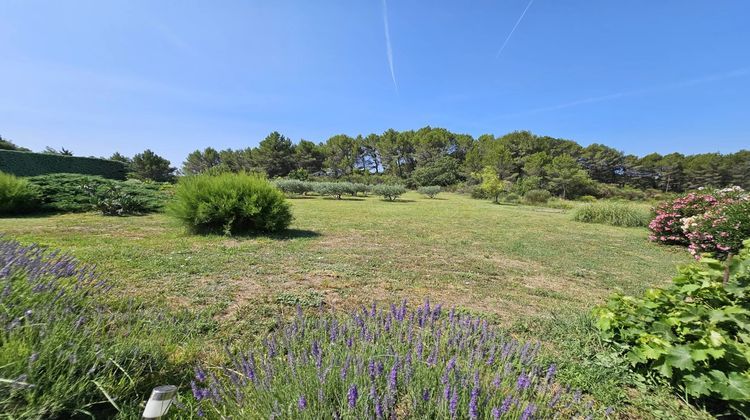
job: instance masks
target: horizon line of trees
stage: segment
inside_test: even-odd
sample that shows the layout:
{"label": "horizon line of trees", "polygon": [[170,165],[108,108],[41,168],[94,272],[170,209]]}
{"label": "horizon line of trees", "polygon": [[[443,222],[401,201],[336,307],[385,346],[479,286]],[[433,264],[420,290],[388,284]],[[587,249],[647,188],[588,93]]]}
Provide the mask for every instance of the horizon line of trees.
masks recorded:
{"label": "horizon line of trees", "polygon": [[[429,185],[447,186],[463,182],[476,184],[486,177],[488,168],[501,180],[505,181],[521,194],[531,189],[546,189],[562,196],[592,194],[603,185],[669,192],[681,192],[702,187],[725,187],[734,184],[750,190],[750,150],[742,150],[731,154],[709,153],[690,155],[675,153],[664,155],[654,153],[639,157],[596,143],[585,147],[571,140],[535,135],[528,131],[515,131],[499,137],[487,134],[474,139],[471,135],[454,133],[446,129],[427,126],[418,130],[398,131],[390,129],[381,134],[358,135],[354,137],[343,134],[334,135],[324,142],[317,143],[303,139],[295,144],[287,137],[274,130],[257,147],[217,150],[210,147],[190,153],[182,164],[181,173],[188,175],[212,171],[253,171],[265,173],[269,178],[323,176],[332,178],[381,176],[415,187]],[[178,171],[169,161],[147,149],[131,158],[116,152],[109,159],[124,162],[137,177],[159,181],[171,181]],[[0,149],[27,150],[0,138]],[[63,148],[58,153],[71,153]],[[55,151],[48,147],[47,154]]]}

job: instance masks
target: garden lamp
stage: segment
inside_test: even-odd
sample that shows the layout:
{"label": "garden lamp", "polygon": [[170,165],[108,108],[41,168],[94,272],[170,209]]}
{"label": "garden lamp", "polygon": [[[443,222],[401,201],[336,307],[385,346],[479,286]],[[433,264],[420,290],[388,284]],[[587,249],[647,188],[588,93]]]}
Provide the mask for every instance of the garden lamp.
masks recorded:
{"label": "garden lamp", "polygon": [[146,404],[142,417],[142,419],[158,419],[166,414],[176,395],[177,391],[177,387],[173,385],[162,385],[153,389],[150,397]]}

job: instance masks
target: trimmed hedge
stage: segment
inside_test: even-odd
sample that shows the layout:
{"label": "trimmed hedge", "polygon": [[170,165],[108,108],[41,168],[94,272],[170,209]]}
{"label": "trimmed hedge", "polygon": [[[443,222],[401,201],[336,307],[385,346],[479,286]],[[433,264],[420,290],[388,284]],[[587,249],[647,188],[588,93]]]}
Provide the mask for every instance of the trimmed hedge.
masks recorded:
{"label": "trimmed hedge", "polygon": [[122,180],[126,179],[126,165],[121,162],[96,158],[67,156],[6,150],[0,150],[0,171],[19,176],[34,176],[57,173],[71,173],[101,176],[105,178]]}

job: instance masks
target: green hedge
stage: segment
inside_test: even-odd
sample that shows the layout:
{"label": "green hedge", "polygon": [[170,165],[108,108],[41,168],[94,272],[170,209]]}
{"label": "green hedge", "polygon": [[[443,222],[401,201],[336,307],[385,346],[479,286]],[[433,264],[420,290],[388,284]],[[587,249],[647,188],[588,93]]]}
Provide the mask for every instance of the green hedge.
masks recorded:
{"label": "green hedge", "polygon": [[70,173],[96,175],[112,179],[126,179],[126,166],[121,162],[95,158],[66,156],[5,150],[0,150],[0,171],[19,176],[34,176],[55,173]]}

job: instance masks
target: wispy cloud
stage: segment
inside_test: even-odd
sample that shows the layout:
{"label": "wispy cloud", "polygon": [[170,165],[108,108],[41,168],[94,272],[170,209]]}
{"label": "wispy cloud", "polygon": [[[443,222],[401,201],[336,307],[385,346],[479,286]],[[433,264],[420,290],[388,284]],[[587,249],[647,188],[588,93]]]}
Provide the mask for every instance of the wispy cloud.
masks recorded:
{"label": "wispy cloud", "polygon": [[385,37],[386,41],[387,56],[391,77],[397,93],[398,91],[398,86],[395,74],[393,60],[393,56],[390,36],[388,16],[387,9],[387,0],[382,0],[383,8],[383,17]]}
{"label": "wispy cloud", "polygon": [[713,74],[697,78],[689,79],[673,83],[630,90],[622,91],[605,95],[597,96],[593,96],[551,106],[543,107],[520,112],[501,115],[499,118],[508,118],[531,115],[539,113],[564,109],[589,104],[596,103],[628,97],[638,96],[685,88],[697,85],[705,84],[750,75],[750,68],[741,68],[726,72]]}
{"label": "wispy cloud", "polygon": [[496,59],[500,57],[501,54],[507,45],[517,28],[521,22],[524,18],[527,12],[535,0],[530,0],[526,7],[518,19],[510,32],[503,43],[501,47],[498,51],[496,55]]}

